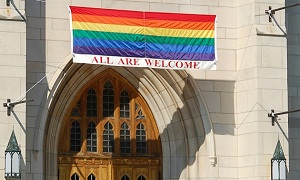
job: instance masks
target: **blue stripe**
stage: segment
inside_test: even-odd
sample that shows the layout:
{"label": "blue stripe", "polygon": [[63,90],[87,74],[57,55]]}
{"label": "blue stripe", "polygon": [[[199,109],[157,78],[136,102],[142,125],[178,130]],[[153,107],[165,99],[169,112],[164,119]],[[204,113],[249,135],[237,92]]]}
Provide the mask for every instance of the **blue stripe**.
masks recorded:
{"label": "blue stripe", "polygon": [[204,53],[209,54],[214,53],[216,47],[212,46],[201,46],[185,45],[163,44],[152,43],[136,42],[127,41],[109,40],[96,39],[84,38],[74,38],[73,42],[74,46],[79,46],[83,47],[84,46],[102,48],[120,49],[135,50],[144,51],[145,49],[148,51],[157,51],[169,53],[174,53],[178,52],[183,53]]}
{"label": "blue stripe", "polygon": [[99,55],[127,57],[140,57],[151,58],[160,59],[181,60],[191,60],[200,61],[198,60],[207,61],[213,61],[215,58],[215,54],[197,53],[183,53],[179,52],[173,53],[168,53],[160,51],[147,51],[146,54],[142,51],[138,51],[123,49],[115,49],[105,48],[89,47],[85,46],[83,47],[77,46],[73,46],[73,50],[75,54],[90,54]]}
{"label": "blue stripe", "polygon": [[73,46],[78,46],[85,47],[83,46],[99,48],[119,49],[135,50],[144,51],[145,47],[145,43],[143,42],[134,42],[126,41],[108,40],[97,39],[81,38],[73,38]]}
{"label": "blue stripe", "polygon": [[213,53],[193,53],[171,52],[153,51],[147,51],[146,53],[146,57],[149,58],[167,59],[174,60],[183,60],[200,61],[198,60],[207,61],[211,61],[215,60],[215,54]]}
{"label": "blue stripe", "polygon": [[204,46],[182,45],[164,44],[150,43],[146,43],[146,47],[147,51],[159,51],[171,53],[177,53],[175,52],[185,53],[205,53],[209,54],[214,53],[215,47],[213,46]]}
{"label": "blue stripe", "polygon": [[76,54],[85,54],[102,55],[110,56],[131,57],[145,57],[145,53],[144,51],[140,51],[124,49],[120,49],[104,48],[93,47],[83,46],[84,47],[78,46],[74,46],[73,48],[73,52]]}

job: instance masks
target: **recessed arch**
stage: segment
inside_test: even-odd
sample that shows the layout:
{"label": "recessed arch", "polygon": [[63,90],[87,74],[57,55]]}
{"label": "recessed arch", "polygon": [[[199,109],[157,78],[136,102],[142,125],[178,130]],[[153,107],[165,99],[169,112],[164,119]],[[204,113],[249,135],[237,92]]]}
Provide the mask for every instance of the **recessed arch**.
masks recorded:
{"label": "recessed arch", "polygon": [[[54,79],[49,83],[51,92],[46,101],[45,106],[41,111],[42,117],[41,122],[36,123],[36,129],[35,133],[37,138],[33,147],[37,152],[45,146],[46,151],[46,172],[56,167],[49,167],[48,163],[56,153],[55,146],[56,148],[58,143],[56,134],[59,130],[61,125],[61,114],[67,113],[57,107],[69,105],[68,99],[74,96],[80,87],[80,84],[86,84],[91,78],[107,69],[111,69],[117,72],[124,77],[140,92],[147,102],[156,120],[162,140],[164,162],[164,166],[171,168],[176,163],[171,163],[171,157],[183,154],[187,157],[191,155],[196,157],[200,146],[203,145],[207,146],[204,156],[213,159],[215,158],[215,150],[213,130],[208,112],[200,90],[198,88],[193,78],[188,76],[185,71],[161,70],[157,70],[145,68],[133,68],[115,67],[99,66],[91,68],[91,65],[75,64],[71,64],[62,72],[57,72]],[[171,143],[173,139],[183,144],[184,149],[172,150],[173,145]],[[190,111],[192,109],[186,100],[193,101],[197,106],[197,112],[181,113]],[[196,151],[189,152],[190,143],[198,144]],[[175,133],[169,124],[177,126],[180,130]],[[192,91],[192,98],[185,94],[185,90]],[[164,174],[164,178],[169,178],[172,174]],[[176,136],[180,134],[184,137],[181,140]],[[66,87],[73,90],[69,92],[64,90]],[[190,166],[190,163],[185,159],[185,163]],[[56,172],[52,171],[52,176],[55,176]],[[201,143],[205,141],[205,144],[198,143],[199,138]],[[191,127],[188,132],[187,127]],[[42,130],[46,128],[46,133]],[[195,162],[190,162],[195,166]],[[212,164],[216,163],[212,160]],[[177,160],[182,162],[182,159]],[[45,136],[45,142],[43,139]]]}
{"label": "recessed arch", "polygon": [[[59,137],[58,155],[58,168],[59,172],[64,171],[66,174],[58,176],[58,180],[69,179],[71,175],[70,172],[85,172],[90,168],[97,168],[95,177],[107,180],[112,179],[120,179],[117,173],[126,170],[132,169],[131,175],[135,177],[136,164],[139,164],[139,168],[149,172],[151,166],[151,173],[162,174],[161,144],[157,127],[150,110],[143,98],[133,86],[125,79],[113,70],[107,69],[90,79],[88,83],[82,86],[80,90],[74,97],[73,101],[70,106],[64,106],[66,110]],[[80,143],[81,148],[78,152],[68,148],[66,141],[69,141],[71,146],[77,145],[73,139],[74,135],[71,122],[78,122],[77,125],[81,124],[77,129],[82,129],[80,132],[82,137]],[[83,105],[80,106],[81,111],[86,113],[79,116],[72,116],[72,112],[78,101],[81,101]],[[135,105],[139,104],[139,108],[147,112],[143,120],[136,118]],[[125,154],[122,150],[123,144],[122,128],[126,129],[125,134],[128,139],[129,146],[125,147]],[[106,169],[106,178],[102,177],[99,172],[99,169]],[[84,179],[88,178],[85,173],[81,173]],[[88,113],[90,109],[99,113]],[[107,117],[106,110],[112,111]],[[129,158],[131,162],[124,161],[124,158]],[[71,132],[65,131],[71,127]],[[125,127],[128,123],[131,128]],[[110,103],[114,102],[112,107]]]}
{"label": "recessed arch", "polygon": [[88,176],[87,180],[96,180],[96,178],[94,174],[92,173]]}
{"label": "recessed arch", "polygon": [[146,180],[146,178],[142,175],[140,175],[137,180]]}
{"label": "recessed arch", "polygon": [[121,180],[130,180],[130,179],[127,175],[123,175],[125,176],[122,176]]}
{"label": "recessed arch", "polygon": [[80,177],[76,174],[78,173],[74,173],[71,177],[71,180],[80,180]]}

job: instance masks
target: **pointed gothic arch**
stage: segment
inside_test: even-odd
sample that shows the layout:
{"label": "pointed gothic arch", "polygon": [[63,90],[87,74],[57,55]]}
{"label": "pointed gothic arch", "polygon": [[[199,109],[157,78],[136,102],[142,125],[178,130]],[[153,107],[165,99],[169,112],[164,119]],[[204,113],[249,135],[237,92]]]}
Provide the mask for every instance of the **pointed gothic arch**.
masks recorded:
{"label": "pointed gothic arch", "polygon": [[[201,141],[205,141],[204,148],[200,158],[210,160],[213,166],[215,163],[215,152],[214,135],[211,120],[201,93],[193,78],[183,71],[161,70],[152,70],[145,68],[128,68],[116,67],[111,68],[127,79],[141,94],[147,102],[155,118],[162,140],[164,162],[163,166],[170,169],[181,161],[181,159],[171,163],[169,156],[197,156],[198,149],[201,145]],[[55,150],[58,146],[57,135],[61,127],[61,115],[66,113],[64,109],[59,108],[70,104],[69,98],[75,95],[83,85],[81,84],[86,84],[91,78],[108,68],[104,66],[99,66],[90,69],[91,65],[75,64],[70,63],[62,70],[57,72],[53,79],[49,84],[51,91],[46,97],[48,97],[42,110],[40,109],[41,121],[36,123],[34,134],[35,140],[33,146],[34,157],[45,157],[45,169],[47,173],[46,179],[50,179],[54,176],[57,176],[56,166],[55,164],[57,155]],[[186,143],[182,147],[186,150],[190,143],[199,144],[195,141],[200,138],[200,144],[195,146],[196,149],[191,152],[185,151],[172,151],[170,142],[170,139],[174,139],[174,131],[167,125],[171,123],[171,118],[177,122],[182,122],[186,115],[184,114],[195,113],[189,122],[193,124],[189,130],[188,135],[185,129],[191,126],[184,123],[177,127],[183,128],[179,132],[185,134],[183,139]],[[185,113],[179,111],[185,111],[180,104],[185,104],[184,100],[189,96],[179,97],[185,94],[186,90],[192,91],[192,99],[198,108],[196,111]],[[194,160],[191,162],[184,160],[189,167],[199,166],[200,164]],[[171,172],[163,174],[163,178],[167,178],[171,177]],[[177,104],[175,109],[169,105],[172,103]],[[174,112],[179,112],[180,116],[174,116]],[[161,96],[157,96],[158,92],[165,93]],[[185,174],[188,178],[189,168],[188,168]],[[188,105],[183,108],[194,109]],[[45,156],[40,149],[45,149]]]}
{"label": "pointed gothic arch", "polygon": [[[58,168],[59,172],[64,171],[64,175],[59,175],[58,179],[60,180],[72,178],[74,172],[81,175],[85,179],[89,178],[85,173],[89,168],[93,170],[95,178],[100,178],[108,180],[113,179],[121,179],[122,172],[130,170],[131,176],[136,177],[135,173],[143,170],[150,177],[157,178],[162,172],[161,144],[158,129],[150,110],[142,96],[122,77],[112,70],[106,70],[93,78],[85,85],[81,89],[75,97],[69,107],[64,107],[68,109],[63,122],[59,138],[58,155]],[[137,103],[140,111],[146,112],[143,119],[137,118],[135,109]],[[123,127],[127,140],[126,153],[123,153],[124,145],[123,137],[120,133]],[[73,109],[78,109],[78,111],[85,112],[80,116],[73,116]],[[107,179],[102,177],[103,173],[99,174],[99,168],[105,170]],[[75,152],[71,147],[78,147]],[[78,102],[84,104],[78,107]],[[69,143],[71,148],[67,148]],[[146,146],[146,144],[151,144],[151,146]],[[124,162],[124,158],[129,159]],[[78,146],[80,141],[80,149]],[[70,132],[65,130],[70,129]]]}

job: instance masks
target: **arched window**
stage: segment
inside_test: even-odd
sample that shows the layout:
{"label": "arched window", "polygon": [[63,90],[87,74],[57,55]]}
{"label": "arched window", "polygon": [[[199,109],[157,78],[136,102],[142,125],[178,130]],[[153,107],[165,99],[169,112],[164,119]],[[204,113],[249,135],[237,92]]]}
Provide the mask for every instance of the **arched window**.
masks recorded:
{"label": "arched window", "polygon": [[94,122],[90,122],[88,125],[87,134],[87,151],[90,152],[97,152],[97,135],[96,128]]}
{"label": "arched window", "polygon": [[122,176],[121,180],[129,180],[129,177],[127,175],[123,175],[125,176]]}
{"label": "arched window", "polygon": [[125,154],[129,154],[130,152],[131,147],[130,146],[130,131],[129,126],[125,123],[123,123],[121,127],[120,136],[120,141],[121,153]]}
{"label": "arched window", "polygon": [[96,180],[96,177],[92,174],[91,173],[88,177],[88,180]]}
{"label": "arched window", "polygon": [[87,112],[87,116],[90,117],[96,117],[97,115],[97,96],[95,90],[91,88],[91,89],[88,90],[87,95],[87,109],[86,107]]}
{"label": "arched window", "polygon": [[144,176],[140,175],[137,180],[146,180],[146,178]]}
{"label": "arched window", "polygon": [[103,152],[114,152],[114,136],[113,127],[110,122],[107,122],[104,127],[103,138]]}
{"label": "arched window", "polygon": [[159,174],[162,173],[162,152],[158,128],[157,127],[153,116],[147,102],[139,92],[128,81],[113,70],[109,68],[104,72],[96,75],[90,80],[83,81],[85,84],[79,89],[77,94],[72,94],[73,100],[66,109],[61,122],[61,130],[59,136],[59,144],[57,148],[58,180],[79,180],[91,180],[110,179],[111,175],[108,173],[119,172],[121,173],[114,173],[114,179],[119,180],[136,180],[141,174],[148,179],[161,179]]}
{"label": "arched window", "polygon": [[107,81],[104,86],[103,93],[103,117],[113,117],[114,115],[114,92],[112,84],[108,81]]}
{"label": "arched window", "polygon": [[127,118],[131,117],[130,116],[130,101],[127,91],[126,92],[125,90],[121,92],[120,99],[120,117]]}
{"label": "arched window", "polygon": [[77,104],[73,109],[71,113],[71,116],[76,117],[80,117],[81,116],[80,109],[80,101],[78,101]]}
{"label": "arched window", "polygon": [[81,147],[81,131],[79,123],[76,121],[74,121],[71,125],[71,130],[70,145],[71,145],[70,148],[71,151],[76,152],[80,151]]}
{"label": "arched window", "polygon": [[78,175],[75,173],[71,176],[71,180],[79,180],[80,179]]}
{"label": "arched window", "polygon": [[136,135],[136,152],[140,154],[145,154],[147,150],[146,147],[146,134],[145,129],[143,123],[139,123],[137,126]]}
{"label": "arched window", "polygon": [[136,103],[135,106],[136,115],[136,119],[142,120],[146,118],[145,117],[141,108],[139,104]]}

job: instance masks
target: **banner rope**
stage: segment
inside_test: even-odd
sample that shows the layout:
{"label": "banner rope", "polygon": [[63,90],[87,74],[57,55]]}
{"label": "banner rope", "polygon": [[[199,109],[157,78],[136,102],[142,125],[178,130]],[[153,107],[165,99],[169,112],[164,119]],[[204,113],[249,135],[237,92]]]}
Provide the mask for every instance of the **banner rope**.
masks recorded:
{"label": "banner rope", "polygon": [[[24,100],[26,96],[26,94],[39,84],[44,79],[51,73],[55,70],[57,70],[60,66],[65,60],[65,58],[69,56],[71,53],[70,53],[64,58],[62,58],[64,59],[60,62],[46,74],[38,81],[32,86],[24,93],[13,102],[15,102]],[[23,97],[22,99],[20,98]],[[18,100],[19,99],[21,100]]]}
{"label": "banner rope", "polygon": [[[268,113],[269,112],[258,100],[248,112],[246,116],[236,128],[239,129],[241,126],[246,120],[250,114],[250,113],[254,111],[253,110],[256,105],[259,105],[262,109]],[[241,62],[240,61],[239,70],[240,70],[243,64],[245,57],[246,50],[248,45],[250,36],[254,25],[253,23],[250,28],[250,29],[249,33],[247,37],[246,46],[245,45],[244,49]],[[240,72],[238,70],[236,76],[230,75],[231,76],[234,78],[235,78],[235,84],[238,80]],[[217,63],[217,67],[218,66],[222,65],[220,66],[227,67],[221,63],[223,62],[218,61]],[[246,92],[253,97],[257,97],[250,91]],[[245,89],[247,89],[243,83],[240,83],[241,86]]]}

